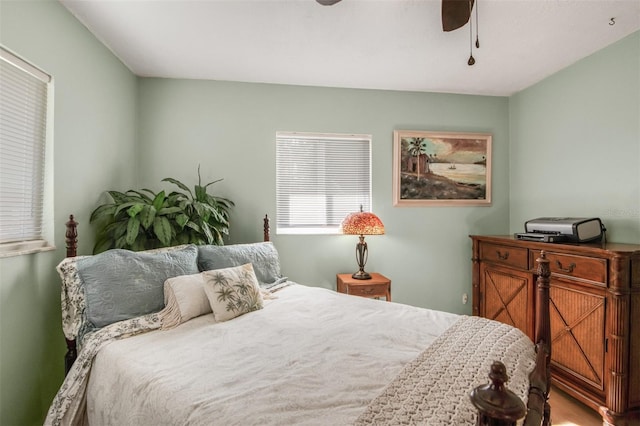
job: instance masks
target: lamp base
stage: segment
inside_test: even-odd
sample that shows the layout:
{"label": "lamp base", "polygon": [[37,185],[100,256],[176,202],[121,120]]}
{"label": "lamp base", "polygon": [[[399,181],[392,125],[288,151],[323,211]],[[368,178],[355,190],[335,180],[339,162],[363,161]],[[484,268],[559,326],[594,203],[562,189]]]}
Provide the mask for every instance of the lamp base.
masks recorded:
{"label": "lamp base", "polygon": [[360,280],[367,280],[372,278],[370,274],[362,270],[359,270],[359,271],[353,274],[352,273],[352,278]]}

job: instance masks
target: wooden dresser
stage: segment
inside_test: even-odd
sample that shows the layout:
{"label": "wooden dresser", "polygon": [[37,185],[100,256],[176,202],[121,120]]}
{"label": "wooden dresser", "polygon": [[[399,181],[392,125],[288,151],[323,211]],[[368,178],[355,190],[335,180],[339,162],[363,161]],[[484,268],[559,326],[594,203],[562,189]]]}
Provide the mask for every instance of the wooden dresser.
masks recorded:
{"label": "wooden dresser", "polygon": [[600,413],[604,421],[614,425],[640,425],[640,245],[622,244],[557,244],[523,241],[510,236],[471,236],[473,243],[473,314],[514,325],[533,338],[535,319],[535,261],[542,249],[546,251],[552,273],[550,285],[552,346],[552,382],[558,387]]}

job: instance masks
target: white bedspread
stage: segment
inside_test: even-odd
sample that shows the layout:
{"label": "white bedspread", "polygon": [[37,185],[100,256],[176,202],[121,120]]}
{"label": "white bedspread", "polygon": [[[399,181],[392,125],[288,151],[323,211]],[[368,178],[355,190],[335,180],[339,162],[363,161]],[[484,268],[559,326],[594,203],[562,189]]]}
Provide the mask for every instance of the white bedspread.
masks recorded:
{"label": "white bedspread", "polygon": [[[456,315],[346,295],[318,288],[293,285],[276,292],[277,299],[266,301],[265,308],[222,323],[215,323],[211,314],[199,317],[171,330],[157,330],[107,344],[96,356],[87,389],[87,408],[90,425],[343,425],[353,423],[373,399],[380,394],[402,369],[460,317]],[[357,331],[364,326],[367,332]]]}

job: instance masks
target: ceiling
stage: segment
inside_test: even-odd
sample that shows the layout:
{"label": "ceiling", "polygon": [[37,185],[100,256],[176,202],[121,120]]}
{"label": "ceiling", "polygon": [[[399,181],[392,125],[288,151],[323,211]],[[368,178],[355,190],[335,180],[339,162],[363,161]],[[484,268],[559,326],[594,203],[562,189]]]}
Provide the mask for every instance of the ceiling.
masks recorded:
{"label": "ceiling", "polygon": [[472,19],[475,35],[477,7],[480,49],[472,49],[476,64],[467,66],[470,50],[469,25],[448,33],[442,32],[440,0],[344,0],[332,6],[323,6],[311,0],[58,0],[74,15],[134,73],[138,76],[271,83],[314,86],[456,93],[508,96],[529,86],[608,45],[640,29],[640,0],[477,0]]}

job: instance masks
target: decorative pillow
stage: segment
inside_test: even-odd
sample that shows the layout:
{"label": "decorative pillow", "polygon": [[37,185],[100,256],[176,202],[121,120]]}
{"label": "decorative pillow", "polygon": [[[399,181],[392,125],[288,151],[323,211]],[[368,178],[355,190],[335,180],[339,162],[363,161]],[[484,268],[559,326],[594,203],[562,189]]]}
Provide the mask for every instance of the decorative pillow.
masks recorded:
{"label": "decorative pillow", "polygon": [[257,278],[251,263],[229,268],[206,271],[202,273],[205,282],[204,286],[204,290],[207,296],[215,319],[219,322],[228,320],[252,311],[258,310],[263,308],[263,300]]}
{"label": "decorative pillow", "polygon": [[206,271],[243,265],[247,263],[252,263],[253,267],[260,286],[263,288],[270,288],[287,280],[287,278],[282,276],[280,269],[279,255],[273,243],[269,242],[260,242],[249,244],[239,244],[223,246],[208,245],[202,246],[198,246],[198,265],[201,271]]}
{"label": "decorative pillow", "polygon": [[160,311],[164,306],[164,282],[169,278],[184,275],[198,273],[197,262],[197,248],[192,244],[179,249],[163,252],[136,252],[120,249],[109,250],[100,254],[82,259],[77,262],[77,269],[84,288],[86,308],[85,312],[87,321],[95,328],[100,328],[112,323],[150,313]]}
{"label": "decorative pillow", "polygon": [[164,294],[165,308],[159,313],[162,321],[162,329],[168,329],[173,328],[190,319],[212,312],[211,306],[204,289],[204,279],[201,273],[196,274],[186,275],[167,279],[164,284]]}

